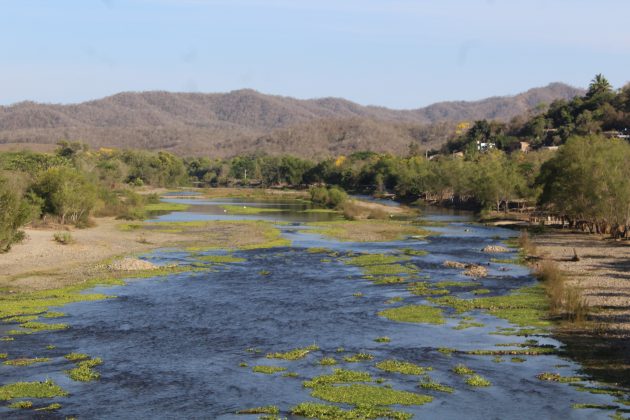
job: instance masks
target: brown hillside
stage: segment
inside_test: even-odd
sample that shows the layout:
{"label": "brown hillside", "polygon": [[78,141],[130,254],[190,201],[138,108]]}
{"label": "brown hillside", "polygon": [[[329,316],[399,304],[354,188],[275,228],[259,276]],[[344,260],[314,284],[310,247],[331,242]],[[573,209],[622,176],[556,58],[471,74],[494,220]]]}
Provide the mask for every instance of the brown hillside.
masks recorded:
{"label": "brown hillside", "polygon": [[394,110],[380,107],[364,106],[342,99],[332,98],[305,100],[262,94],[252,90],[241,90],[223,94],[176,93],[160,92],[123,93],[101,99],[72,105],[39,104],[27,101],[0,109],[0,143],[32,143],[53,144],[62,139],[83,141],[95,147],[107,146],[170,150],[176,153],[223,157],[247,152],[288,153],[311,157],[329,156],[367,149],[381,152],[404,153],[411,142],[419,142],[421,147],[437,147],[444,142],[454,123],[486,118],[506,121],[517,115],[526,113],[541,102],[549,103],[555,99],[572,97],[584,91],[555,82],[543,88],[536,88],[515,96],[498,97],[472,102],[445,102],[414,110]]}

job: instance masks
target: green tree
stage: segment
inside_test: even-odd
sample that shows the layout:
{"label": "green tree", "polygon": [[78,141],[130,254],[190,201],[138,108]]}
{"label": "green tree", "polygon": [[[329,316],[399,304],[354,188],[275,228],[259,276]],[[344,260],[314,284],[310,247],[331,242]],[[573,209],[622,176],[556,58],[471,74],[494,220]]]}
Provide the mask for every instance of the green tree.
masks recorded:
{"label": "green tree", "polygon": [[630,225],[630,168],[627,163],[630,159],[630,146],[626,141],[619,139],[607,139],[597,136],[571,137],[555,157],[543,164],[538,182],[543,186],[540,203],[551,210],[559,213],[573,221],[582,221],[594,223],[597,231],[607,230],[606,225],[625,226]]}
{"label": "green tree", "polygon": [[0,253],[8,252],[13,244],[23,239],[24,235],[19,229],[28,222],[31,215],[31,209],[29,205],[4,177],[0,177]]}
{"label": "green tree", "polygon": [[586,97],[589,98],[593,97],[597,95],[611,93],[612,91],[612,87],[608,80],[601,74],[598,74],[592,79],[586,94]]}
{"label": "green tree", "polygon": [[41,197],[43,203],[42,208],[42,212],[56,215],[59,217],[62,224],[68,222],[79,225],[85,223],[97,201],[97,193],[96,186],[92,183],[80,172],[74,168],[62,167],[55,167],[42,172],[35,184],[32,187],[32,191],[36,196]]}

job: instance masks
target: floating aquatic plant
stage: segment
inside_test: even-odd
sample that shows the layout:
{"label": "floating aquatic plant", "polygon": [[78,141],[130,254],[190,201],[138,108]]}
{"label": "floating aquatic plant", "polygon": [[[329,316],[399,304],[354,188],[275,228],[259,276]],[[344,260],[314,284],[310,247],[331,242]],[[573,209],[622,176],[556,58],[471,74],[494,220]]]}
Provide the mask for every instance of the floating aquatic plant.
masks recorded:
{"label": "floating aquatic plant", "polygon": [[396,390],[372,385],[358,384],[353,384],[349,385],[333,386],[328,385],[315,387],[311,394],[313,397],[332,402],[342,403],[365,406],[400,405],[422,405],[434,400],[431,396]]}
{"label": "floating aquatic plant", "polygon": [[271,374],[287,370],[288,369],[284,367],[272,366],[261,365],[257,366],[253,366],[252,371],[256,373]]}
{"label": "floating aquatic plant", "polygon": [[0,400],[8,400],[18,398],[50,398],[69,395],[66,391],[51,380],[49,379],[42,382],[19,382],[0,386]]}
{"label": "floating aquatic plant", "polygon": [[264,406],[246,409],[240,410],[235,413],[237,414],[279,414],[280,411],[278,407],[273,405],[268,405],[270,406]]}
{"label": "floating aquatic plant", "polygon": [[397,360],[389,359],[376,364],[376,367],[384,371],[391,372],[400,373],[410,375],[420,375],[433,369],[429,367],[423,367],[410,362],[401,361]]}
{"label": "floating aquatic plant", "polygon": [[332,374],[323,375],[317,376],[308,381],[303,382],[303,386],[307,388],[313,388],[325,385],[349,383],[362,382],[372,382],[372,378],[369,373],[365,372],[342,369],[334,369]]}
{"label": "floating aquatic plant", "polygon": [[266,355],[266,358],[273,359],[296,360],[301,359],[307,356],[310,352],[315,351],[320,349],[317,345],[311,345],[306,347],[293,349],[287,352],[282,352],[270,353]]}
{"label": "floating aquatic plant", "polygon": [[50,361],[50,358],[20,358],[18,359],[7,360],[2,363],[6,365],[17,366],[29,366],[33,364],[46,362]]}
{"label": "floating aquatic plant", "polygon": [[355,355],[349,356],[344,357],[344,361],[352,363],[366,361],[373,360],[374,356],[368,353],[356,353]]}
{"label": "floating aquatic plant", "polygon": [[393,321],[405,322],[436,324],[441,324],[445,323],[442,310],[440,308],[424,305],[409,305],[400,307],[388,309],[379,312],[378,315],[389,319]]}
{"label": "floating aquatic plant", "polygon": [[476,387],[487,387],[491,386],[491,382],[477,374],[474,374],[465,379],[465,381],[469,386]]}

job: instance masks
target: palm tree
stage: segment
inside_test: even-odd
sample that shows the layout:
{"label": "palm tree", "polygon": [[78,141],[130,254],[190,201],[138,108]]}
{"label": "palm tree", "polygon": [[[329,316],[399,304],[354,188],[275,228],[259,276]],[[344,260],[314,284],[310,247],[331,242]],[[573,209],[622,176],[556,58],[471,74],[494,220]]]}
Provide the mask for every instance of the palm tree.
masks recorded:
{"label": "palm tree", "polygon": [[605,77],[601,74],[597,74],[591,82],[588,89],[586,96],[590,98],[591,97],[597,94],[603,93],[607,93],[612,91],[612,86]]}

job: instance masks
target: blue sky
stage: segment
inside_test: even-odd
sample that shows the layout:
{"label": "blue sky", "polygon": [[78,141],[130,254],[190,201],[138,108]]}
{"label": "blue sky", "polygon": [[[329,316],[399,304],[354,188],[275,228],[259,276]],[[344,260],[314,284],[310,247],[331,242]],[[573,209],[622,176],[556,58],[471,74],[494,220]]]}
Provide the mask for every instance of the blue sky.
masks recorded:
{"label": "blue sky", "polygon": [[159,90],[205,92],[222,92],[249,87],[262,92],[304,98],[339,96],[361,103],[399,108],[414,108],[445,100],[473,100],[495,95],[513,94],[558,80],[583,88],[596,73],[603,73],[616,88],[630,81],[630,1],[626,0],[301,0],[0,0],[0,105],[26,100],[60,103],[78,102],[126,91]]}

